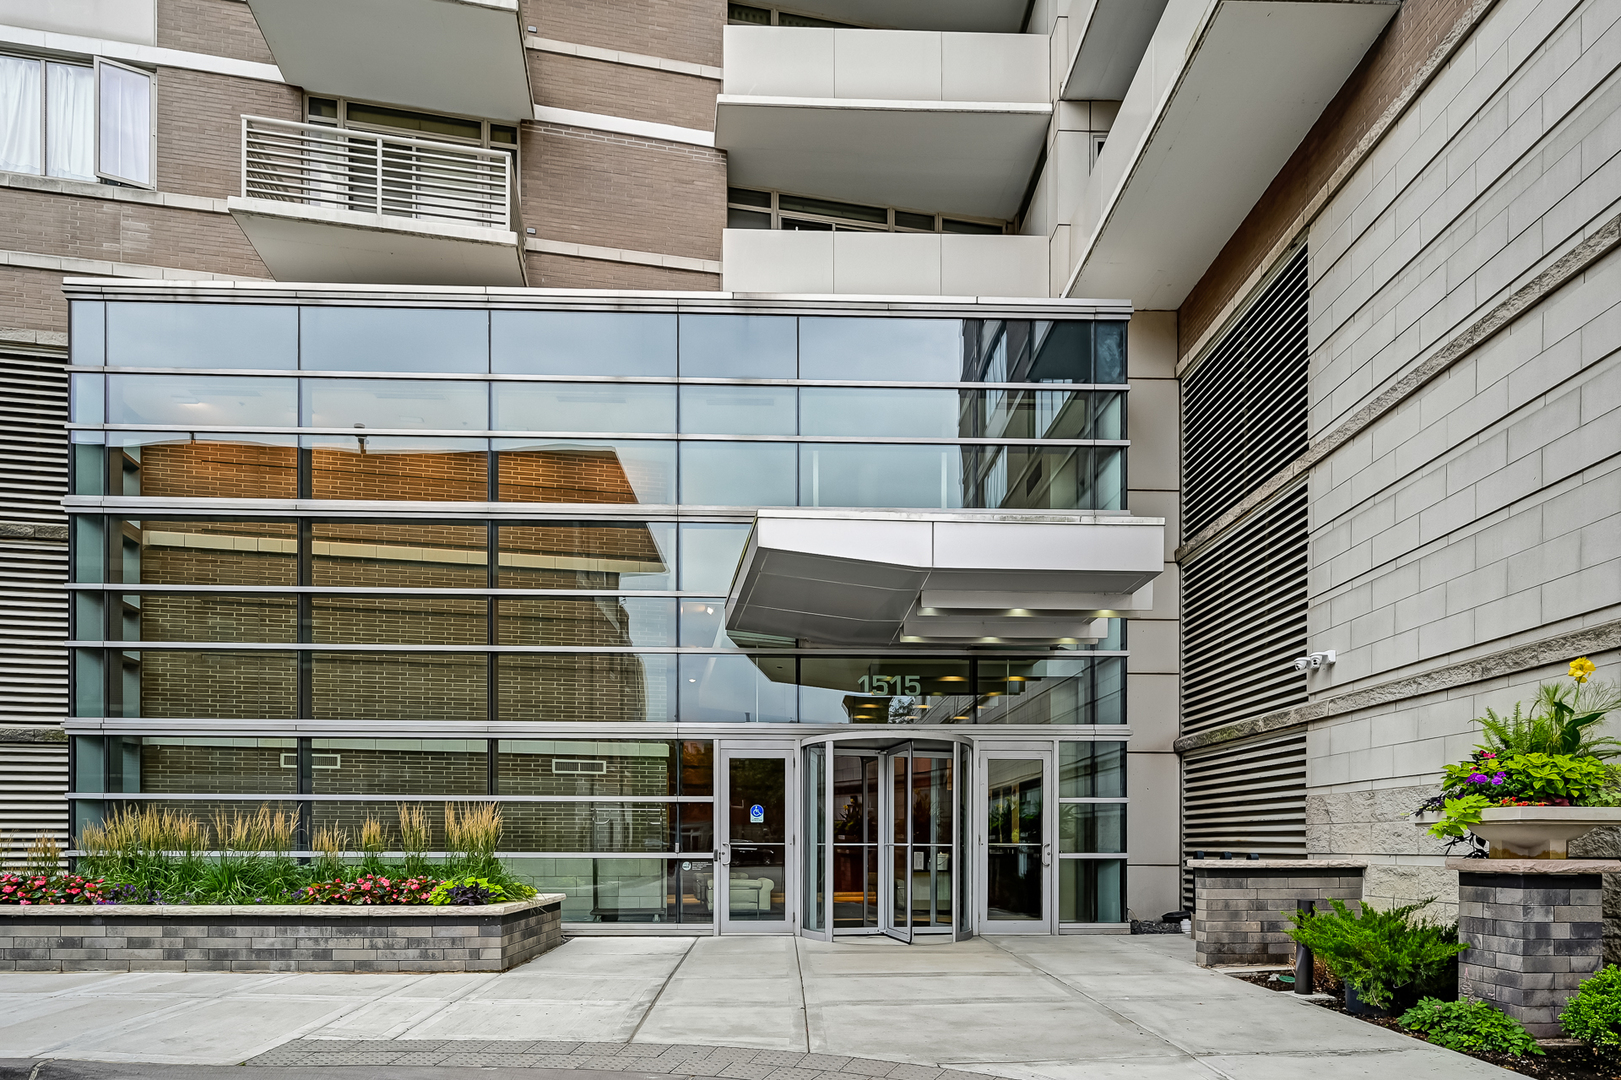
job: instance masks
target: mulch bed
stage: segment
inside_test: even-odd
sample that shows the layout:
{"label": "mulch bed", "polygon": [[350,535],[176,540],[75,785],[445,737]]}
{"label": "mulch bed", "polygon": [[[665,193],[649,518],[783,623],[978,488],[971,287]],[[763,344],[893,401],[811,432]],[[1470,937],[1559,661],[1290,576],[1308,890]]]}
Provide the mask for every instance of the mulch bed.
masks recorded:
{"label": "mulch bed", "polygon": [[[1621,1080],[1621,1058],[1597,1058],[1583,1046],[1546,1045],[1544,1057],[1523,1057],[1478,1053],[1467,1056],[1540,1080]],[[1317,972],[1317,988],[1320,993],[1332,995],[1332,1000],[1320,1000],[1312,1003],[1406,1035],[1394,1019],[1363,1016],[1345,1013],[1343,989],[1320,965]],[[1278,973],[1262,971],[1232,975],[1242,980],[1274,991],[1293,992],[1294,986],[1277,978]]]}

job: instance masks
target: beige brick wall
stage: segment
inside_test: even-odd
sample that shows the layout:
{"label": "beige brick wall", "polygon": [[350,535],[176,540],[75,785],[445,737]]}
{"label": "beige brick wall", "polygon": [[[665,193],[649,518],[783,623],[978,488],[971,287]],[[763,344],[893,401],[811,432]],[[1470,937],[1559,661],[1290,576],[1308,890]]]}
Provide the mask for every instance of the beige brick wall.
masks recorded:
{"label": "beige brick wall", "polygon": [[269,278],[269,273],[235,222],[228,215],[145,204],[6,188],[0,190],[0,248],[56,255],[195,269],[207,272]]}
{"label": "beige brick wall", "polygon": [[714,66],[722,64],[722,35],[727,9],[724,0],[595,0],[591,3],[581,3],[577,0],[522,0],[525,25],[536,26],[539,37]]}
{"label": "beige brick wall", "polygon": [[67,302],[61,291],[62,272],[30,268],[4,267],[0,269],[0,328],[66,332],[67,328]]}
{"label": "beige brick wall", "polygon": [[706,130],[714,129],[715,99],[721,87],[719,80],[531,50],[528,55],[531,80],[538,104]]}
{"label": "beige brick wall", "polygon": [[531,287],[629,289],[675,291],[718,291],[721,287],[720,275],[666,268],[530,252],[526,257],[528,282]]}
{"label": "beige brick wall", "polygon": [[725,219],[726,164],[724,154],[707,148],[537,122],[523,126],[523,224],[536,229],[538,236],[554,240],[718,260]]}
{"label": "beige brick wall", "polygon": [[175,68],[162,68],[157,79],[158,109],[158,188],[163,191],[220,199],[241,194],[241,116],[254,115],[291,120],[303,119],[301,92],[296,87]]}
{"label": "beige brick wall", "polygon": [[156,44],[161,47],[227,57],[261,63],[274,63],[274,59],[247,4],[234,0],[156,0]]}
{"label": "beige brick wall", "polygon": [[1180,348],[1191,348],[1217,318],[1276,243],[1284,239],[1314,194],[1324,185],[1461,19],[1470,18],[1476,0],[1407,0],[1338,93],[1180,307]]}

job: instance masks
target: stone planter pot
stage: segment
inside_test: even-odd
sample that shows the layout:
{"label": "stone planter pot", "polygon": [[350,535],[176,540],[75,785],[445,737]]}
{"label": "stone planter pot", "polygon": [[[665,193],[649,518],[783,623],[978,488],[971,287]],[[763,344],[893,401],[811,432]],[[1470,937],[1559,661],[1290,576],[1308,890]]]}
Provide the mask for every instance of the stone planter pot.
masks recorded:
{"label": "stone planter pot", "polygon": [[1471,827],[1471,832],[1488,844],[1490,858],[1535,859],[1565,859],[1568,841],[1578,838],[1599,827],[1621,824],[1621,807],[1589,807],[1530,806],[1526,807],[1493,807],[1482,811],[1482,822]]}

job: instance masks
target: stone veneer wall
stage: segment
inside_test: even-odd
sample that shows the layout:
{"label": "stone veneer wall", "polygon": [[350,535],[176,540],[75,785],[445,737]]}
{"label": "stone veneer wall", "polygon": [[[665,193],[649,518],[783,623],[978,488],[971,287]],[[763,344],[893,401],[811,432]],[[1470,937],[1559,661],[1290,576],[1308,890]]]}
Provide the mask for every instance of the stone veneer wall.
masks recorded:
{"label": "stone veneer wall", "polygon": [[1195,882],[1194,935],[1199,966],[1292,964],[1295,947],[1284,931],[1299,900],[1325,901],[1332,898],[1354,903],[1362,899],[1364,864],[1343,860],[1188,860]]}
{"label": "stone veneer wall", "polygon": [[504,971],[561,944],[561,894],[544,894],[531,900],[482,907],[170,906],[135,905],[10,907],[0,915],[0,971],[294,971],[364,972]]}

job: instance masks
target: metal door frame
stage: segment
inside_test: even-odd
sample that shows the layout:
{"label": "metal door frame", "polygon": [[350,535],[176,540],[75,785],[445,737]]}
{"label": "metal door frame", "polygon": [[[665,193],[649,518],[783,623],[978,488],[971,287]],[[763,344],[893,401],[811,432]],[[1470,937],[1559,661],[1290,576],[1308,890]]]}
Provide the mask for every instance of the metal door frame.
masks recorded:
{"label": "metal door frame", "polygon": [[[906,805],[898,812],[905,818],[899,829],[904,842],[896,843],[897,809],[894,805],[896,782],[894,772],[898,763],[904,760],[906,772],[906,791],[909,796],[915,743],[907,741],[877,753],[880,761],[878,802],[879,904],[878,930],[882,934],[908,944],[912,943],[911,910],[911,864],[912,830],[910,796],[905,800]],[[895,911],[900,885],[894,880],[897,861],[907,868],[904,878],[904,896],[905,926],[895,927]],[[897,858],[897,848],[905,851],[905,860]]]}
{"label": "metal door frame", "polygon": [[[1057,810],[1056,785],[1056,751],[1052,741],[1038,741],[1025,748],[978,749],[975,755],[973,809],[973,855],[975,888],[973,892],[973,929],[980,934],[1049,935],[1057,932],[1058,883],[1056,849]],[[988,771],[986,763],[992,760],[1040,760],[1042,764],[1042,834],[1041,843],[1043,878],[1041,891],[1043,918],[1027,922],[992,921],[988,913]]]}
{"label": "metal door frame", "polygon": [[[798,870],[800,785],[798,748],[766,746],[729,746],[722,744],[716,748],[718,810],[716,825],[714,926],[717,934],[793,934],[799,931],[799,875]],[[729,868],[731,863],[730,810],[730,761],[748,759],[781,760],[785,762],[784,815],[784,919],[779,922],[734,922],[730,917]]]}

